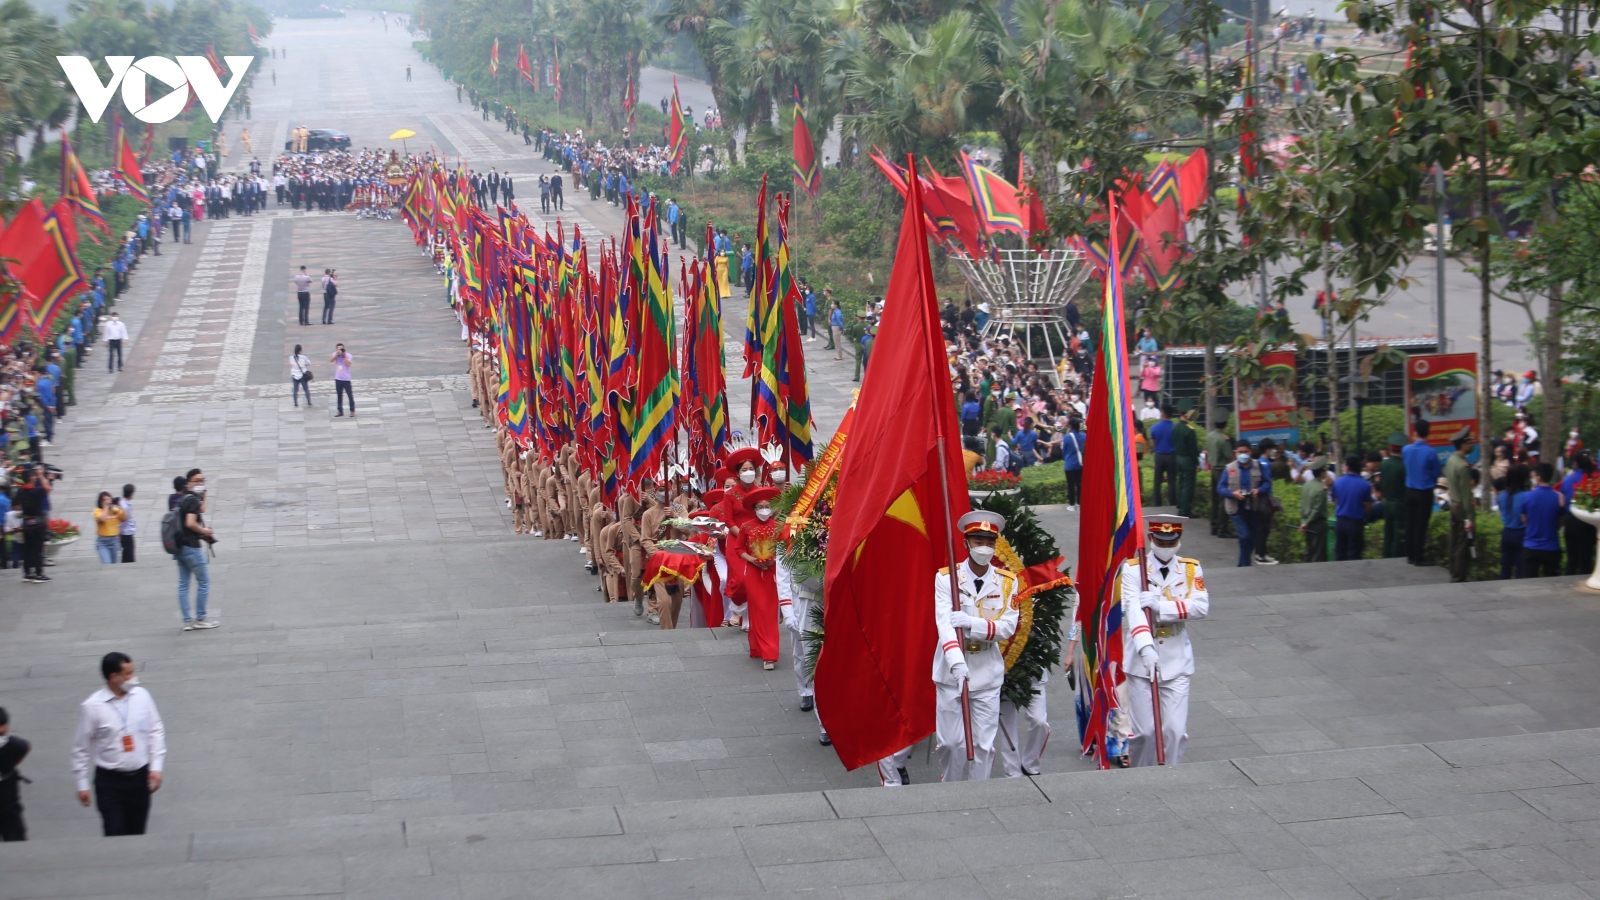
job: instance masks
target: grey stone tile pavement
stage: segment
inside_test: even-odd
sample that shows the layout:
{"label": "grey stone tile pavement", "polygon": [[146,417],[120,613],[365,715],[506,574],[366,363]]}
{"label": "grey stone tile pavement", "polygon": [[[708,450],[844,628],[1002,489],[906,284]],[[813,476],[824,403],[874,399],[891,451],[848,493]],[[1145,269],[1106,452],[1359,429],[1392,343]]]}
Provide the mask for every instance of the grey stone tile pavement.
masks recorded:
{"label": "grey stone tile pavement", "polygon": [[[799,706],[788,661],[764,674],[737,631],[649,629],[623,607],[602,605],[574,544],[511,536],[492,439],[463,394],[457,326],[439,302],[439,281],[396,225],[274,211],[260,219],[201,224],[195,242],[146,261],[120,310],[134,332],[126,373],[103,374],[92,355],[49,458],[67,468],[56,513],[85,523],[96,491],[138,484],[141,561],[102,568],[85,539],[61,552],[48,587],[0,580],[0,702],[35,748],[23,793],[33,841],[0,847],[0,898],[69,897],[721,897],[1360,897],[1600,897],[1600,725],[1589,687],[1600,678],[1600,613],[1572,578],[1453,586],[1391,561],[1233,571],[1227,545],[1196,534],[1185,545],[1207,563],[1213,616],[1193,629],[1198,657],[1186,763],[1169,769],[1097,773],[1077,758],[1071,697],[1058,674],[1042,776],[940,786],[921,746],[911,760],[913,787],[883,791],[868,771],[845,773]],[[401,37],[360,18],[281,24],[274,37],[309,62],[281,67],[279,88],[256,96],[258,141],[296,124],[347,126],[363,144],[398,126],[373,104],[414,113],[433,137],[521,171],[536,164],[517,146],[442,103],[447,91]],[[73,799],[68,757],[77,703],[96,687],[95,660],[111,648],[133,654],[167,721],[171,756],[147,837],[108,841]],[[280,357],[297,340],[283,278],[299,254],[351,273],[346,322],[321,334],[374,350],[355,421],[286,404]],[[219,545],[211,605],[224,625],[213,632],[179,633],[171,565],[153,536],[172,475],[198,464],[208,472]],[[820,439],[848,403],[851,371],[819,353],[813,361]],[[1077,522],[1061,509],[1040,512],[1071,559]],[[617,228],[614,210],[580,208],[586,231]],[[420,76],[414,88],[391,77],[408,59]]]}

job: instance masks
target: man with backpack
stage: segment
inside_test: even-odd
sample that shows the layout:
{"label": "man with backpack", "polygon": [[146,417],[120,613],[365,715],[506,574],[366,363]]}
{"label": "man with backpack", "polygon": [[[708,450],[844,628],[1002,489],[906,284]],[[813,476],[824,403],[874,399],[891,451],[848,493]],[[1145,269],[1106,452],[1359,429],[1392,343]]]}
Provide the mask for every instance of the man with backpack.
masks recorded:
{"label": "man with backpack", "polygon": [[[203,523],[203,509],[204,474],[196,470],[189,475],[175,477],[172,508],[163,517],[161,528],[163,548],[174,557],[178,570],[178,601],[183,620],[182,631],[214,629],[220,623],[205,618],[210,588],[209,565],[201,542],[214,543],[214,532]],[[195,615],[191,620],[189,601],[189,581],[192,574],[197,584]]]}

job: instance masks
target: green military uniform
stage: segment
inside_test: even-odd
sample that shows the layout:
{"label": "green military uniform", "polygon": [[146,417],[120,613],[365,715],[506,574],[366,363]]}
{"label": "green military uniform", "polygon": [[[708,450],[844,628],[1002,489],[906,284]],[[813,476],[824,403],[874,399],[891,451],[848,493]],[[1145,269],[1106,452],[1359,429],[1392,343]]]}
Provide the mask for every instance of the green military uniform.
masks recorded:
{"label": "green military uniform", "polygon": [[1471,468],[1466,461],[1463,450],[1459,449],[1447,459],[1443,472],[1451,502],[1448,564],[1452,583],[1467,581],[1475,535],[1467,526],[1475,516],[1470,475]]}
{"label": "green military uniform", "polygon": [[1215,536],[1228,537],[1231,532],[1231,524],[1226,513],[1224,501],[1217,493],[1216,486],[1226,465],[1233,460],[1233,443],[1229,437],[1218,428],[1213,427],[1206,435],[1206,450],[1212,478],[1212,488],[1209,492],[1211,499],[1211,533]]}
{"label": "green military uniform", "polygon": [[999,404],[991,404],[983,422],[986,437],[985,452],[985,466],[993,465],[995,453],[995,445],[991,429],[998,428],[998,432],[1001,437],[1008,440],[1015,434],[1017,427],[1016,411],[1002,400]]}
{"label": "green military uniform", "polygon": [[1388,437],[1392,453],[1381,462],[1378,479],[1378,487],[1382,495],[1382,506],[1384,521],[1382,554],[1384,558],[1405,556],[1405,524],[1404,520],[1405,466],[1399,451],[1407,443],[1405,434],[1397,432]]}
{"label": "green military uniform", "polygon": [[1180,417],[1175,422],[1171,433],[1176,461],[1176,473],[1175,500],[1178,516],[1191,517],[1200,452],[1198,438],[1185,417]]}
{"label": "green military uniform", "polygon": [[1305,538],[1304,562],[1327,562],[1327,545],[1328,491],[1320,476],[1302,483],[1300,501],[1300,523]]}

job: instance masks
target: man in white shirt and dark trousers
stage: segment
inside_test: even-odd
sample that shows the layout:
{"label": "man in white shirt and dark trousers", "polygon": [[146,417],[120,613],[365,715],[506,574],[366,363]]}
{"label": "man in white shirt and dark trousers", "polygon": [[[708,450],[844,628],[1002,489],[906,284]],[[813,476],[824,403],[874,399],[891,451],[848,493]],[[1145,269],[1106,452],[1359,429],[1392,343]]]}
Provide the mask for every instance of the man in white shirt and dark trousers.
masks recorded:
{"label": "man in white shirt and dark trousers", "polygon": [[145,834],[151,795],[161,787],[166,749],[162,720],[150,694],[138,685],[133,662],[125,653],[110,652],[102,659],[101,670],[107,685],[89,696],[80,707],[80,718],[72,753],[78,800],[86,808],[90,803],[90,786],[92,777],[96,805],[102,817],[104,836]]}
{"label": "man in white shirt and dark trousers", "polygon": [[116,312],[112,312],[103,327],[103,333],[108,345],[107,359],[109,372],[122,370],[123,360],[123,345],[128,337],[128,328]]}

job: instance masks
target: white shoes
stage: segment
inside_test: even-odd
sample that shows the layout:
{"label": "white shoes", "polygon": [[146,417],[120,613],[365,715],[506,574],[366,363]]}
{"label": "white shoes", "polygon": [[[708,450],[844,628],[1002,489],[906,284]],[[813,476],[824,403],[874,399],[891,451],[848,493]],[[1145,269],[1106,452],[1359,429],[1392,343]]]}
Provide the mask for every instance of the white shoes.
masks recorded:
{"label": "white shoes", "polygon": [[193,623],[191,630],[197,630],[214,629],[221,624],[214,620],[198,620]]}

